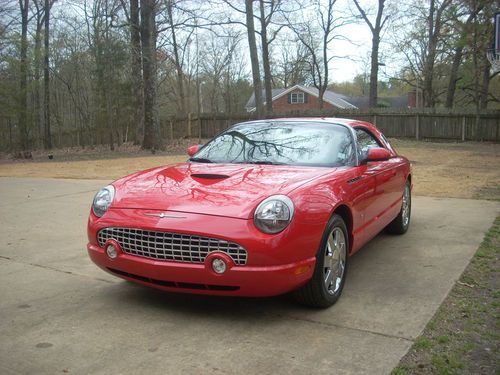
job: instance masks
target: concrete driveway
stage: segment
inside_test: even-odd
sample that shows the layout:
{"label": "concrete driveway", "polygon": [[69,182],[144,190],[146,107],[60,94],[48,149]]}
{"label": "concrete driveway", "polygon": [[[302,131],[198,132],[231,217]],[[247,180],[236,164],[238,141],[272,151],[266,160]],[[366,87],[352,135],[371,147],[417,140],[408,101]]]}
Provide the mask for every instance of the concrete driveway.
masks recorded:
{"label": "concrete driveway", "polygon": [[159,374],[193,373],[262,374],[273,373],[386,374],[395,366],[432,316],[466,266],[500,209],[499,203],[483,201],[414,197],[412,225],[405,236],[380,235],[353,258],[343,296],[335,306],[326,310],[315,310],[298,306],[285,297],[262,299],[217,298],[165,293],[129,283],[106,274],[91,263],[86,254],[86,220],[92,196],[105,181],[0,178],[0,374],[115,374],[136,373]]}

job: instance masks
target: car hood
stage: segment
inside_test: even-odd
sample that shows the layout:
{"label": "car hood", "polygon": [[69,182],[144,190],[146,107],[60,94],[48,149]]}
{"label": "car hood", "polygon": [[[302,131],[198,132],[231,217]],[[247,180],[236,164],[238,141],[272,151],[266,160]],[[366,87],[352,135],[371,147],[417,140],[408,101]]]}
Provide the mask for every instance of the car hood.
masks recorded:
{"label": "car hood", "polygon": [[112,207],[126,209],[130,208],[197,213],[248,219],[252,214],[254,209],[258,203],[267,197],[276,194],[287,194],[298,187],[325,174],[333,172],[333,168],[292,166],[237,164],[220,164],[184,163],[170,166],[156,168],[136,173],[114,182],[116,193]]}

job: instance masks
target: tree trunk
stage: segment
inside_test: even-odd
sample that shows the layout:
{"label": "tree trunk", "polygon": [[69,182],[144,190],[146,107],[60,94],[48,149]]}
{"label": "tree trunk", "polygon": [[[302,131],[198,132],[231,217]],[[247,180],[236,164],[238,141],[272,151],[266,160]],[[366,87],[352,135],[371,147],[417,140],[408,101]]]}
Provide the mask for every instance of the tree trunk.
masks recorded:
{"label": "tree trunk", "polygon": [[488,61],[485,61],[485,62],[483,66],[482,76],[483,74],[482,80],[481,91],[479,97],[479,108],[482,109],[487,109],[488,101],[489,85],[491,77],[490,74],[490,65]]}
{"label": "tree trunk", "polygon": [[267,114],[271,113],[273,112],[272,101],[272,79],[270,66],[269,59],[269,45],[267,37],[267,27],[264,9],[264,0],[260,0],[260,10],[261,32],[262,56],[262,60],[264,71],[265,95],[266,106],[265,109]]}
{"label": "tree trunk", "polygon": [[423,79],[423,98],[425,107],[435,107],[435,97],[433,89],[434,68],[439,40],[442,36],[441,31],[443,12],[445,11],[446,7],[450,5],[451,0],[445,0],[440,4],[438,9],[436,11],[436,4],[435,0],[431,0],[430,4],[428,22],[428,39],[427,54],[424,66]]}
{"label": "tree trunk", "polygon": [[448,108],[452,108],[454,101],[454,97],[456,90],[456,85],[458,81],[458,71],[462,60],[464,45],[463,41],[466,39],[468,30],[471,23],[475,18],[479,12],[484,8],[481,4],[471,12],[468,17],[464,25],[460,36],[459,45],[454,49],[454,53],[452,65],[450,72],[449,78],[449,82],[447,91],[446,106]]}
{"label": "tree trunk", "polygon": [[360,5],[358,0],[354,0],[354,2],[363,19],[369,27],[372,33],[371,69],[370,75],[369,106],[372,108],[377,106],[378,98],[378,80],[379,58],[380,34],[388,17],[383,20],[383,15],[385,0],[378,0],[378,7],[375,25],[370,21],[364,9]]}
{"label": "tree trunk", "polygon": [[378,60],[380,39],[379,33],[375,30],[373,35],[372,42],[371,64],[370,79],[369,103],[369,107],[373,108],[377,106],[378,98],[378,72],[379,64]]}
{"label": "tree trunk", "polygon": [[27,120],[27,109],[28,105],[27,84],[28,77],[27,60],[27,52],[28,44],[27,40],[28,20],[29,0],[19,0],[21,15],[21,39],[20,62],[20,81],[19,104],[18,122],[19,130],[19,147],[23,150],[28,150],[29,146],[29,134]]}
{"label": "tree trunk", "polygon": [[184,76],[182,66],[180,59],[179,54],[173,17],[173,0],[167,0],[167,10],[171,31],[174,56],[174,63],[176,68],[177,78],[177,84],[179,97],[178,108],[182,115],[185,115],[187,111],[186,108],[186,101],[184,89]]}
{"label": "tree trunk", "polygon": [[42,10],[37,8],[37,25],[35,33],[34,65],[34,104],[34,127],[38,133],[38,137],[37,144],[39,141],[39,146],[42,147],[44,138],[44,133],[42,117],[41,102],[40,94],[41,88],[40,80],[41,78],[41,55],[42,33],[42,27],[44,23]]}
{"label": "tree trunk", "polygon": [[135,128],[135,144],[141,144],[144,136],[144,122],[143,105],[144,103],[142,81],[141,40],[139,18],[139,7],[138,0],[130,0],[130,30],[131,52],[132,93],[132,98],[133,106],[132,111],[133,125]]}
{"label": "tree trunk", "polygon": [[[328,45],[327,41],[329,36],[329,32],[325,32],[323,39],[323,62],[324,60],[323,69],[323,79],[321,79],[321,75],[318,74],[319,90],[318,103],[319,101],[319,108],[321,111],[324,107],[324,102],[323,97],[328,85],[329,68],[328,65]],[[331,0],[329,4],[332,4]]]}
{"label": "tree trunk", "polygon": [[154,35],[155,31],[155,0],[141,0],[141,32],[143,75],[144,99],[144,137],[142,147],[145,149],[158,149],[161,144],[158,132],[158,123],[156,103],[156,43],[156,39]]}
{"label": "tree trunk", "polygon": [[253,0],[245,0],[246,12],[246,22],[248,38],[250,53],[252,72],[254,90],[255,102],[256,114],[258,119],[264,118],[263,117],[262,84],[261,83],[259,65],[256,42],[255,33],[254,21],[253,16]]}
{"label": "tree trunk", "polygon": [[50,107],[49,66],[49,33],[50,9],[51,5],[48,0],[45,0],[45,24],[44,47],[44,102],[45,108],[44,115],[45,125],[44,123],[45,135],[45,149],[51,149],[52,147],[51,133],[50,122]]}
{"label": "tree trunk", "polygon": [[449,77],[449,82],[447,90],[446,105],[445,103],[446,108],[453,108],[454,98],[455,92],[458,79],[458,70],[460,66],[462,58],[463,52],[463,46],[459,46],[454,49],[454,55]]}

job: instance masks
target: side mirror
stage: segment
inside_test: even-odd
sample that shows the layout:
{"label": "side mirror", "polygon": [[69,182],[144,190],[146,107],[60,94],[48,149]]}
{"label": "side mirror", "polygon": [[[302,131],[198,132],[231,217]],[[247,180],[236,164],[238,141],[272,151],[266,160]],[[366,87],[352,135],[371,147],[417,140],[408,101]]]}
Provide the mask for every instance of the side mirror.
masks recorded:
{"label": "side mirror", "polygon": [[375,147],[377,148],[372,148],[368,150],[368,152],[366,160],[367,162],[380,161],[385,161],[391,158],[391,154],[389,150],[383,148]]}
{"label": "side mirror", "polygon": [[191,157],[195,155],[199,150],[202,146],[203,145],[192,145],[194,146],[190,146],[187,150],[188,155]]}

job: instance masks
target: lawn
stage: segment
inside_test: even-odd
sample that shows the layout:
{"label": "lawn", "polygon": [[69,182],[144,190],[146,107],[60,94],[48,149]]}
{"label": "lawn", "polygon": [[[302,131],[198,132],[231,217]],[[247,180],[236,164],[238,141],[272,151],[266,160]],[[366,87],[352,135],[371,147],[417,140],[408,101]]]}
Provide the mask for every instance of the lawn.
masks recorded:
{"label": "lawn", "polygon": [[[450,143],[418,142],[406,140],[395,139],[391,141],[399,153],[408,157],[412,163],[414,173],[414,194],[427,196],[488,199],[500,200],[500,144],[480,143]],[[80,149],[57,150],[52,152],[53,159],[49,160],[47,152],[33,152],[33,160],[26,161],[14,160],[4,155],[0,162],[0,176],[114,180],[120,177],[142,169],[185,161],[187,156],[183,151],[191,144],[197,143],[199,140],[181,140],[167,146],[167,150],[153,155],[147,151],[142,151],[137,147],[125,145],[112,152],[103,147]]]}

